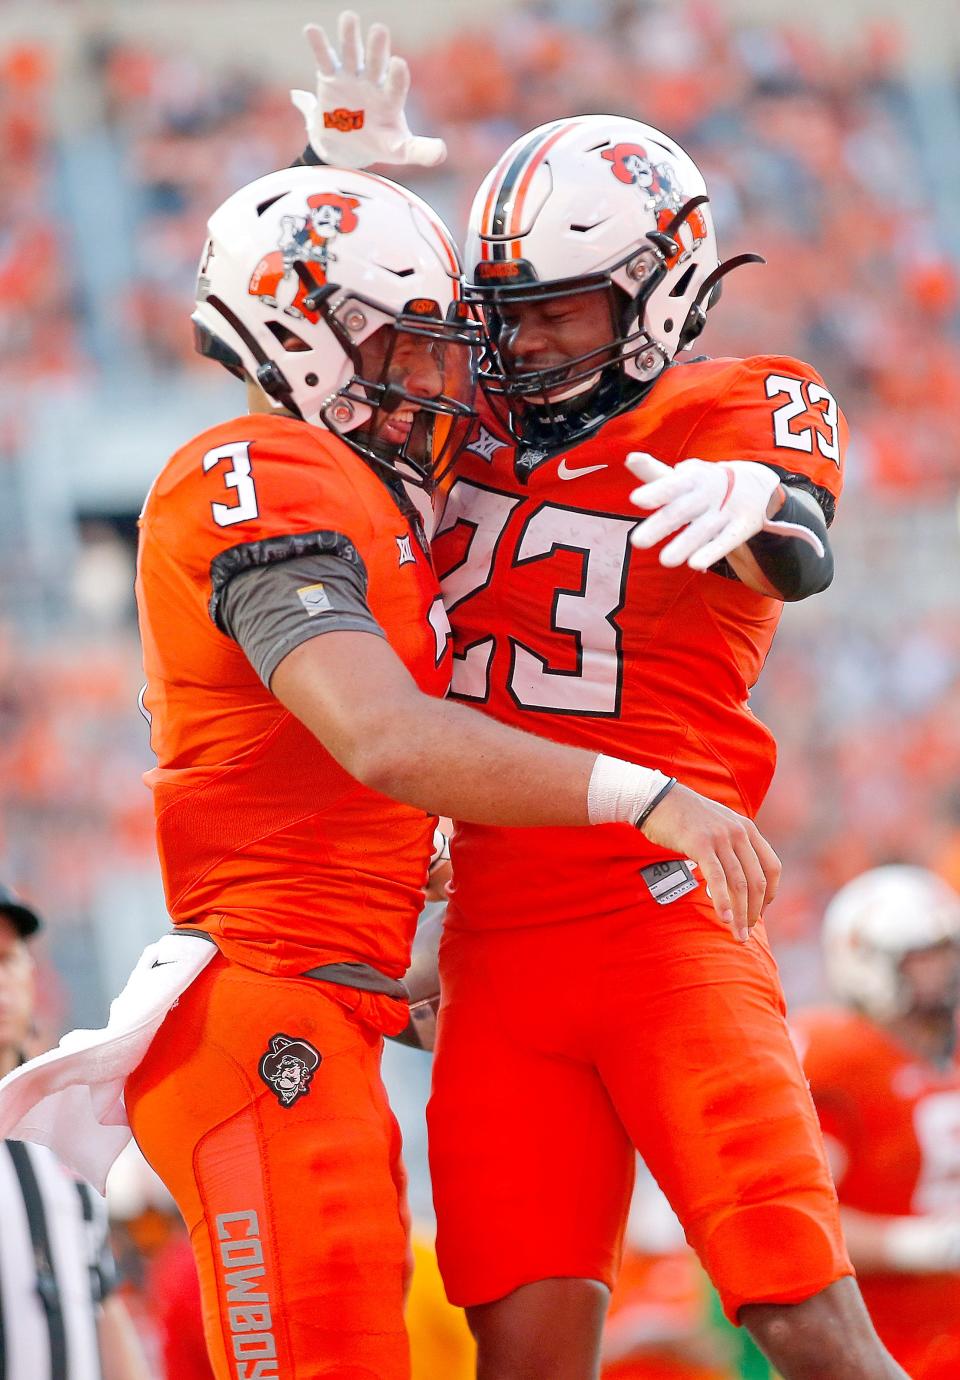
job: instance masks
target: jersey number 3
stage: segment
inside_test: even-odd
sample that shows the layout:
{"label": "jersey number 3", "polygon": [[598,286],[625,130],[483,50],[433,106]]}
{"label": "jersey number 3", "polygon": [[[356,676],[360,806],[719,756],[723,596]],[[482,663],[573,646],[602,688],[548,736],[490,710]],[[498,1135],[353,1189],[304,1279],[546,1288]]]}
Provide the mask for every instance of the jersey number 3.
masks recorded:
{"label": "jersey number 3", "polygon": [[258,517],[259,513],[255,486],[251,471],[250,442],[233,442],[210,450],[203,457],[202,463],[204,472],[208,472],[224,461],[229,467],[221,473],[225,487],[236,491],[236,503],[211,502],[212,517],[217,524],[223,527]]}

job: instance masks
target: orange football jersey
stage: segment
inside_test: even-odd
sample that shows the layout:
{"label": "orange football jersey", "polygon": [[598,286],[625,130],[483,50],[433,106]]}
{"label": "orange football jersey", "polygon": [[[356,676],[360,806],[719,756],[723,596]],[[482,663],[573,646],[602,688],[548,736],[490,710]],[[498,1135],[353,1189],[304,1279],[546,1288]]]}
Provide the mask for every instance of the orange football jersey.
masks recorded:
{"label": "orange football jersey", "polygon": [[[942,1072],[920,1062],[872,1022],[855,1013],[838,1010],[799,1011],[790,1021],[824,1132],[839,1143],[846,1161],[836,1181],[841,1205],[879,1215],[960,1214],[960,1060]],[[960,1375],[960,1272],[941,1274],[868,1273],[858,1269],[860,1287],[879,1334],[912,1376],[949,1377]]]}
{"label": "orange football jersey", "polygon": [[[637,482],[622,463],[630,450],[648,451],[671,466],[686,458],[759,461],[805,477],[838,495],[847,427],[816,371],[792,358],[699,360],[666,370],[642,405],[612,420],[587,442],[551,458],[515,451],[489,418],[461,461],[434,530],[433,552],[455,641],[452,694],[510,723],[547,737],[658,768],[712,798],[752,817],[764,798],[775,764],[772,734],[751,714],[748,699],[773,639],[782,605],[721,574],[661,567],[657,552],[633,549],[628,538],[641,516],[627,498]],[[455,913],[467,925],[526,923],[631,908],[644,885],[638,869],[666,856],[627,825],[584,829],[495,829],[464,825],[455,841]]]}
{"label": "orange football jersey", "polygon": [[292,974],[329,961],[368,962],[393,977],[405,971],[425,878],[435,820],[360,785],[341,768],[308,730],[267,691],[239,645],[218,629],[210,612],[217,593],[211,570],[244,569],[254,543],[267,561],[295,534],[298,556],[322,548],[325,533],[342,535],[366,565],[369,610],[423,691],[442,697],[449,682],[448,630],[430,558],[385,483],[340,440],[291,419],[252,414],[221,425],[195,439],[173,456],[151,489],[142,515],[137,590],[147,683],[143,700],[159,765],[145,776],[154,793],[158,846],[169,911],[175,922],[209,930],[226,954],[261,970]]}

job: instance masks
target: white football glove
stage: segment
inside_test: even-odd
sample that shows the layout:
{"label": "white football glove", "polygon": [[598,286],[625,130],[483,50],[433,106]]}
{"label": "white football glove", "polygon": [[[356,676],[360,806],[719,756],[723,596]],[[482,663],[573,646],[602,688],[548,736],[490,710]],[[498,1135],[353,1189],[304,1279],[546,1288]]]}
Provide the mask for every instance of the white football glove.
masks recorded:
{"label": "white football glove", "polygon": [[685,565],[703,572],[762,531],[794,537],[809,544],[821,558],[825,550],[816,535],[804,526],[767,517],[769,505],[781,481],[776,472],[764,464],[749,461],[705,462],[696,458],[686,459],[672,468],[646,453],[632,452],[624,460],[628,469],[644,482],[628,496],[635,506],[652,512],[631,534],[632,545],[647,550],[674,533],[679,534],[660,551],[659,562],[669,568]]}
{"label": "white football glove", "polygon": [[341,12],[339,23],[340,56],[319,25],[309,24],[304,29],[316,59],[316,94],[295,89],[290,92],[292,102],[303,116],[310,145],[323,163],[356,169],[375,164],[436,166],[447,156],[443,140],[411,135],[404,109],[411,80],[407,60],[390,54],[390,30],[383,24],[370,25],[365,56],[359,17],[350,10]]}

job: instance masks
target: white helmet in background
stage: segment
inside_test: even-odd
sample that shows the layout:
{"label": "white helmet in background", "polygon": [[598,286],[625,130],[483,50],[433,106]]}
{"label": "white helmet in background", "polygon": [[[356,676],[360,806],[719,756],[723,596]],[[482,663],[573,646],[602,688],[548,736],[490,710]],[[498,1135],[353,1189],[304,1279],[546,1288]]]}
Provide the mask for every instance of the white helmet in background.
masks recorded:
{"label": "white helmet in background", "polygon": [[827,978],[836,996],[880,1022],[906,1013],[911,1007],[912,995],[900,969],[905,955],[947,942],[960,943],[960,897],[946,881],[924,868],[892,864],[865,872],[842,887],[828,904],[823,923],[823,941]]}
{"label": "white helmet in background", "polygon": [[[422,482],[459,441],[472,416],[472,388],[478,330],[461,298],[459,258],[449,231],[431,208],[411,191],[370,173],[302,166],[270,174],[233,193],[209,218],[207,240],[200,263],[194,321],[196,347],[237,374],[256,381],[273,402],[308,423],[328,428],[366,456],[388,465],[404,460]],[[394,363],[413,339],[432,352],[441,386],[437,396],[413,395],[396,383]],[[414,419],[402,443],[390,445],[378,438],[373,422],[376,409]]]}
{"label": "white helmet in background", "polygon": [[[491,369],[481,380],[495,409],[507,412],[514,437],[526,443],[568,445],[592,433],[610,417],[636,404],[679,350],[689,347],[699,334],[723,272],[755,256],[740,256],[721,267],[704,179],[691,158],[672,140],[647,124],[611,115],[592,115],[551,122],[516,140],[482,184],[471,210],[465,257],[467,296],[482,305],[492,356]],[[541,369],[516,367],[500,344],[501,312],[524,302],[539,302],[589,292],[605,293],[610,308],[611,340],[573,360]]]}

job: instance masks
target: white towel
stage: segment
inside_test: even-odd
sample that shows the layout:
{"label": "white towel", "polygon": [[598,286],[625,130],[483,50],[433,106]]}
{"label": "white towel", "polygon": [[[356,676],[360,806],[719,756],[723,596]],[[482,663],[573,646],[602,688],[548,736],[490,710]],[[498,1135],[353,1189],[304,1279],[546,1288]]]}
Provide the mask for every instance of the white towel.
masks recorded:
{"label": "white towel", "polygon": [[123,1101],[124,1082],[143,1059],[170,1008],[217,953],[215,944],[196,936],[172,933],[145,948],[121,993],[112,1001],[107,1026],[99,1030],[75,1030],[64,1036],[56,1049],[32,1059],[0,1080],[0,1139],[26,1140],[49,1147],[67,1166],[103,1193],[111,1165],[132,1137]]}

